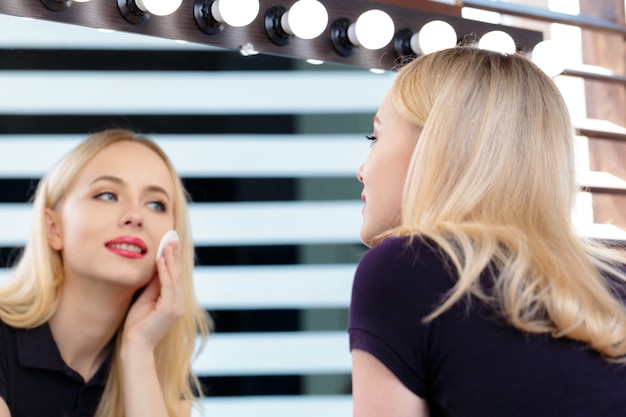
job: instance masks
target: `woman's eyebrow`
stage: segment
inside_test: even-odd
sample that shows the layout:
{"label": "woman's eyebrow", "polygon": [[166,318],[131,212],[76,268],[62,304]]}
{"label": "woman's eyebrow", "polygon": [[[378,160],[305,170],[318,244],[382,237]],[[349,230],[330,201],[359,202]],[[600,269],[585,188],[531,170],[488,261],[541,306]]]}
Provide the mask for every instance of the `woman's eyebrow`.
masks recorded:
{"label": "woman's eyebrow", "polygon": [[124,185],[125,183],[121,178],[110,175],[103,175],[96,178],[88,184],[92,185],[97,182],[102,181],[106,181],[115,183],[120,185]]}
{"label": "woman's eyebrow", "polygon": [[156,185],[146,186],[145,190],[149,192],[155,192],[164,194],[165,196],[168,200],[171,200],[169,195],[165,189],[159,186]]}
{"label": "woman's eyebrow", "polygon": [[[102,175],[93,180],[89,185],[92,185],[97,182],[102,181],[106,181],[114,183],[120,185],[124,185],[127,183],[122,179],[112,175]],[[148,192],[157,192],[165,195],[168,200],[172,200],[171,199],[167,191],[163,187],[156,185],[150,185],[143,188]]]}

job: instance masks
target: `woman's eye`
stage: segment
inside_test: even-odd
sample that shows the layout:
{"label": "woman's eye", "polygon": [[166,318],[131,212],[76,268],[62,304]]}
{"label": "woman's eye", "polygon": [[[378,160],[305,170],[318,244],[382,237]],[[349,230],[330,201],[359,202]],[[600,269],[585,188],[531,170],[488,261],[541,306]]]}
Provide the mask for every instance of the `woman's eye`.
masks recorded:
{"label": "woman's eye", "polygon": [[117,201],[117,197],[114,193],[110,192],[103,192],[96,195],[95,198],[98,199],[106,201]]}
{"label": "woman's eye", "polygon": [[371,141],[370,146],[373,146],[377,139],[377,137],[372,135],[365,135],[365,138],[369,141]]}
{"label": "woman's eye", "polygon": [[148,206],[157,211],[165,212],[166,210],[166,204],[160,201],[152,201],[148,203]]}

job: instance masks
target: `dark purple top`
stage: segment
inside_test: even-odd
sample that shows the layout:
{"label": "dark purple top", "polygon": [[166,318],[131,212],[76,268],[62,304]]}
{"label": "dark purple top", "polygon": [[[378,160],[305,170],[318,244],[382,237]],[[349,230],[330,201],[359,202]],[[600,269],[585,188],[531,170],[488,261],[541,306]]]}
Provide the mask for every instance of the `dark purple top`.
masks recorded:
{"label": "dark purple top", "polygon": [[593,351],[570,339],[555,339],[549,336],[522,333],[498,319],[488,307],[477,300],[459,302],[429,324],[423,324],[421,318],[432,312],[455,281],[451,266],[445,262],[446,257],[434,245],[417,238],[409,246],[407,238],[389,238],[368,251],[361,260],[356,272],[351,303],[349,328],[351,349],[359,349],[374,355],[410,390],[428,402],[431,416],[478,417],[495,416],[499,417],[560,416],[575,417],[626,416],[626,367],[607,363]]}
{"label": "dark purple top", "polygon": [[61,356],[47,324],[31,329],[16,329],[0,321],[0,397],[4,399],[13,417],[93,417],[100,400],[108,372],[110,358],[105,362],[91,380],[87,382],[76,372],[67,366]]}

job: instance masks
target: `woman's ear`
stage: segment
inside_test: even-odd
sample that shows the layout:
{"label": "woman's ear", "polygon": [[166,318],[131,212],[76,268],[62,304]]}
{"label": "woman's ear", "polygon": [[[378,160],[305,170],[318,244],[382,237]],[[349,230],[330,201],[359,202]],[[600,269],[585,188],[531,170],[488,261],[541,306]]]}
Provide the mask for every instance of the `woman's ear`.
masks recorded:
{"label": "woman's ear", "polygon": [[63,247],[63,241],[61,232],[60,221],[56,212],[50,208],[46,208],[45,216],[45,220],[47,240],[51,248],[57,251],[61,250]]}

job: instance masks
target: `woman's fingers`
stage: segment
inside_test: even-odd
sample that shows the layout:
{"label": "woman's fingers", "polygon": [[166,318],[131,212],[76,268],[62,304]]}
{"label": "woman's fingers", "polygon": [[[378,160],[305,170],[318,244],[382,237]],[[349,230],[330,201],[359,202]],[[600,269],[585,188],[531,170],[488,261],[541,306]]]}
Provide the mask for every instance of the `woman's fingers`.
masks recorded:
{"label": "woman's fingers", "polygon": [[160,284],[159,280],[156,276],[150,280],[150,281],[140,294],[137,300],[156,301],[159,295],[160,291]]}
{"label": "woman's fingers", "polygon": [[127,316],[125,325],[126,341],[133,345],[137,344],[149,348],[154,348],[167,332],[184,313],[183,283],[179,242],[173,242],[164,249],[163,257],[157,260],[157,273],[131,307]]}
{"label": "woman's fingers", "polygon": [[179,242],[172,242],[165,248],[163,257],[157,261],[157,267],[159,278],[161,285],[161,294],[159,302],[161,302],[163,306],[157,306],[165,309],[170,314],[176,317],[181,317],[184,311],[183,290],[183,284],[181,262],[180,246]]}

